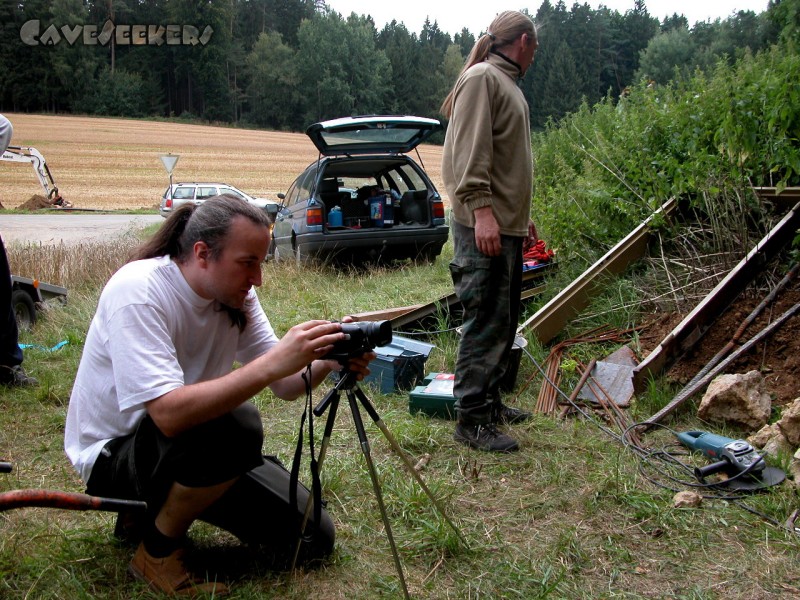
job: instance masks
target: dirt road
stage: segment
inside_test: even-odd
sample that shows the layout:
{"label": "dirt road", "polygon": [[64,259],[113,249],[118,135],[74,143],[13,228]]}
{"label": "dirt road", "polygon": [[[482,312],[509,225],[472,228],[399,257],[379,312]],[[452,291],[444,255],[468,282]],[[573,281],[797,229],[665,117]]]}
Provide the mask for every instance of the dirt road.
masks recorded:
{"label": "dirt road", "polygon": [[149,215],[99,214],[76,212],[50,212],[46,214],[24,215],[13,215],[0,213],[0,234],[5,244],[18,243],[31,243],[47,245],[55,245],[62,243],[69,245],[84,242],[96,242],[133,230],[139,229],[153,223],[161,223],[165,220],[158,214]]}

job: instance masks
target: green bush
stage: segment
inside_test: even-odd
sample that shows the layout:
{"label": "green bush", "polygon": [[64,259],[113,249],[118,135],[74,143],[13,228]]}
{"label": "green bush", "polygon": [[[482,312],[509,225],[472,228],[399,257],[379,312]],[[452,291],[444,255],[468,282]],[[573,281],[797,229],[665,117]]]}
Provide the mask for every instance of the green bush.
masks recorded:
{"label": "green bush", "polygon": [[796,109],[800,104],[800,56],[785,47],[775,47],[756,55],[746,55],[732,66],[721,61],[709,76],[700,72],[678,84],[652,87],[643,82],[632,88],[628,96],[615,103],[610,97],[592,107],[585,104],[569,116],[533,137],[535,165],[533,217],[548,244],[561,250],[562,258],[577,259],[583,264],[595,260],[670,197],[683,198],[702,215],[713,214],[719,201],[732,195],[746,199],[746,210],[754,211],[753,220],[758,223],[758,209],[750,186],[796,186],[800,180],[800,115]]}

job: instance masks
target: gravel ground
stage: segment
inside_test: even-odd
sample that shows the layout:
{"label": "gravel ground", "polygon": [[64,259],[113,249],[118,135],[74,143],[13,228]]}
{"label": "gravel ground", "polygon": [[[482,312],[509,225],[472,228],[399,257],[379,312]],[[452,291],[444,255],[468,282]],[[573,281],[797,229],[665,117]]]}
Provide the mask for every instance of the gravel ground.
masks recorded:
{"label": "gravel ground", "polygon": [[158,214],[149,215],[97,214],[82,212],[62,212],[48,211],[48,214],[24,215],[9,215],[0,213],[0,235],[5,243],[31,243],[47,245],[68,244],[97,241],[116,235],[120,235],[132,229],[138,229],[154,223],[161,223],[165,220]]}

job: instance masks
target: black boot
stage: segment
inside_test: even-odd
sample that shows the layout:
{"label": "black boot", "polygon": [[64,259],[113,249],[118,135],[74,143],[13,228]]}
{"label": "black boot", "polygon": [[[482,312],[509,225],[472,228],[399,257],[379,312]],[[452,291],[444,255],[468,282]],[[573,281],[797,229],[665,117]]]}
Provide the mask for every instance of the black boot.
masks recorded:
{"label": "black boot", "polygon": [[527,420],[531,417],[531,413],[520,409],[508,406],[498,401],[493,406],[493,421],[500,424],[511,425],[521,423]]}
{"label": "black boot", "polygon": [[39,381],[36,379],[27,375],[22,367],[18,365],[11,367],[3,365],[0,365],[0,385],[4,385],[10,387],[35,386],[39,385]]}
{"label": "black boot", "polygon": [[499,432],[493,423],[475,425],[465,424],[460,422],[456,424],[454,436],[455,440],[471,447],[481,450],[491,452],[512,452],[520,449],[517,441],[510,436],[506,434]]}

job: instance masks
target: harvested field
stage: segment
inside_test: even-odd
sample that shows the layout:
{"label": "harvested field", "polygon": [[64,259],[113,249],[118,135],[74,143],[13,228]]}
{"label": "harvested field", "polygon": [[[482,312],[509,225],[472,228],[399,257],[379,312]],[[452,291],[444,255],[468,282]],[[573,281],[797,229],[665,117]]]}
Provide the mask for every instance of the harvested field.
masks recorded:
{"label": "harvested field", "polygon": [[[164,122],[72,116],[5,113],[15,127],[11,145],[35,147],[43,154],[62,196],[77,208],[112,210],[155,209],[170,180],[158,156],[169,153],[181,156],[173,173],[173,181],[218,181],[233,185],[252,195],[271,198],[286,190],[296,176],[318,156],[316,150],[305,134]],[[42,191],[31,166],[19,163],[0,162],[0,203],[7,209],[20,209],[33,195],[41,195]],[[444,195],[440,174],[441,146],[426,145],[420,148],[423,163],[437,188]]]}

